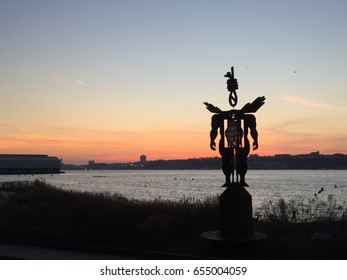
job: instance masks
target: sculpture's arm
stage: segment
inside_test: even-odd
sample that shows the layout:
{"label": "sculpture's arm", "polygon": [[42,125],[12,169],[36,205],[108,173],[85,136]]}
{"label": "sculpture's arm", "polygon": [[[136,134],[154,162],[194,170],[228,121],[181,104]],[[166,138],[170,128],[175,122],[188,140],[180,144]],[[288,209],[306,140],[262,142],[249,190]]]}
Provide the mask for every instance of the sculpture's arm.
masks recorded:
{"label": "sculpture's arm", "polygon": [[256,129],[256,119],[254,115],[247,115],[247,123],[250,129],[250,133],[252,138],[253,138],[253,150],[259,149],[258,148],[258,133]]}
{"label": "sculpture's arm", "polygon": [[210,133],[210,148],[215,151],[216,149],[216,145],[215,140],[217,136],[217,130],[213,130],[213,128]]}
{"label": "sculpture's arm", "polygon": [[210,148],[215,151],[216,149],[216,145],[215,140],[218,134],[218,129],[220,126],[220,122],[221,118],[220,115],[216,114],[212,116],[211,121],[210,141]]}
{"label": "sculpture's arm", "polygon": [[259,146],[258,141],[258,133],[256,129],[252,130],[251,128],[251,135],[254,140],[253,143],[253,150],[257,150]]}

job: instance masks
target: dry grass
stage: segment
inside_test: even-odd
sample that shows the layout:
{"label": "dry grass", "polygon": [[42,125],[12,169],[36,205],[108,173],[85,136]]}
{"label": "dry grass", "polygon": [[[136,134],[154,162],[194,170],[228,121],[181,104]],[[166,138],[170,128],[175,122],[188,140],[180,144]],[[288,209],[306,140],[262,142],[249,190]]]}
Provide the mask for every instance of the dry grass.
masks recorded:
{"label": "dry grass", "polygon": [[[30,188],[21,190],[17,194],[0,199],[0,238],[18,238],[59,242],[143,249],[172,251],[186,253],[201,254],[206,247],[205,241],[199,237],[202,232],[219,228],[219,207],[217,198],[210,198],[203,201],[193,201],[189,199],[183,199],[178,202],[158,200],[149,201],[131,200],[119,195],[114,195],[95,193],[85,193],[62,190],[36,180]],[[303,203],[288,201],[266,202],[258,209],[254,213],[259,216],[259,220],[254,226],[255,230],[267,233],[269,237],[266,241],[259,244],[258,250],[247,257],[257,259],[347,258],[347,237],[346,208],[336,205],[336,201],[331,197],[325,203],[311,201],[309,207],[315,211],[303,210]],[[321,232],[332,233],[328,241],[313,240],[311,237],[314,232]],[[293,211],[296,211],[296,218],[293,220]]]}

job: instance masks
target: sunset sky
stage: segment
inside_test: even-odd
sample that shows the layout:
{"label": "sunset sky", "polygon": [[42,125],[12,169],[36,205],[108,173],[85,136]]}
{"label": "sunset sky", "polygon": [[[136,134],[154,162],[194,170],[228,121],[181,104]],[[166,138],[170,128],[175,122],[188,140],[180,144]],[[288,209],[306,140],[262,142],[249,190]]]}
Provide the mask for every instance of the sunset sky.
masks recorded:
{"label": "sunset sky", "polygon": [[123,0],[61,0],[57,1],[37,0],[0,0],[0,153],[46,154],[63,158],[65,163],[86,164],[89,159],[98,162],[119,162],[138,161],[141,154],[146,154],[149,160],[220,156],[209,149],[210,114],[202,103],[207,101],[224,110],[230,109],[224,75],[233,65],[239,84],[237,109],[259,96],[266,96],[266,104],[256,113],[259,136],[259,149],[253,153],[261,155],[310,153],[319,150],[322,154],[347,153],[347,0],[323,0],[274,1],[220,0],[211,1],[197,0]]}

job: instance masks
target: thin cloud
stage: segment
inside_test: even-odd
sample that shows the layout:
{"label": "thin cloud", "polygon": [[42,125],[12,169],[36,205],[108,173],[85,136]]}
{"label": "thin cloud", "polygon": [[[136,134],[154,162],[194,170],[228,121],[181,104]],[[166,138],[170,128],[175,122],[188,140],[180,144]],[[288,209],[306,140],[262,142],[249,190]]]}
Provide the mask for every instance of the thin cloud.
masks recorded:
{"label": "thin cloud", "polygon": [[336,105],[324,103],[321,103],[313,100],[307,99],[292,95],[285,95],[280,98],[285,101],[293,104],[300,105],[305,107],[309,107],[320,108],[328,110],[338,110],[338,108]]}
{"label": "thin cloud", "polygon": [[76,78],[75,77],[74,82],[77,84],[83,86],[85,85],[84,81],[81,80]]}

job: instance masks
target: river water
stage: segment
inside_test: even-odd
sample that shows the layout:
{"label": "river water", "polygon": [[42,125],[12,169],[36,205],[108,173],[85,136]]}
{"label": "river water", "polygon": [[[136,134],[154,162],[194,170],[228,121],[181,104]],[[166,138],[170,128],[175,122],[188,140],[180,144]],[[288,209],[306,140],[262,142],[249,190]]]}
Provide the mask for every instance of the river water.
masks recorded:
{"label": "river water", "polygon": [[[223,192],[224,174],[219,170],[98,170],[68,171],[62,174],[32,175],[0,175],[0,181],[20,181],[40,179],[59,188],[79,191],[111,193],[111,195],[117,193],[129,198],[142,199],[158,199],[179,200],[184,198],[202,200],[208,197],[219,195]],[[247,189],[252,196],[252,200],[255,207],[260,206],[262,202],[270,200],[276,201],[280,198],[287,200],[304,200],[315,198],[324,200],[332,194],[341,205],[347,201],[347,170],[249,170],[246,176],[246,180],[249,185]],[[318,193],[323,187],[324,191]]]}

